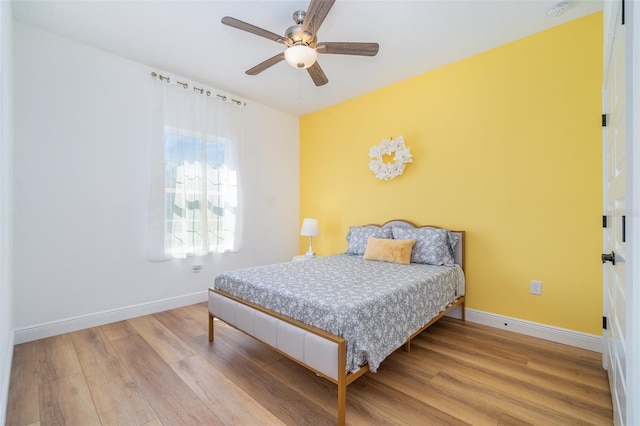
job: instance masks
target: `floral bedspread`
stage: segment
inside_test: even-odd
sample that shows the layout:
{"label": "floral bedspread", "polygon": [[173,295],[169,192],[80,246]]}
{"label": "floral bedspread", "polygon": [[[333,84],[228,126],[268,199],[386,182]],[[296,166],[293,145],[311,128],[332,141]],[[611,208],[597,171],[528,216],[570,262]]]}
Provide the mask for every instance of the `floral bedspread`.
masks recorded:
{"label": "floral bedspread", "polygon": [[464,292],[465,283],[462,269],[458,266],[435,266],[420,264],[403,265],[379,261],[365,260],[360,256],[342,254],[299,261],[254,267],[222,273],[215,278],[214,288],[218,289],[346,339],[347,343],[347,370],[355,370],[367,362],[371,371],[375,372],[382,361],[409,338],[414,333]]}

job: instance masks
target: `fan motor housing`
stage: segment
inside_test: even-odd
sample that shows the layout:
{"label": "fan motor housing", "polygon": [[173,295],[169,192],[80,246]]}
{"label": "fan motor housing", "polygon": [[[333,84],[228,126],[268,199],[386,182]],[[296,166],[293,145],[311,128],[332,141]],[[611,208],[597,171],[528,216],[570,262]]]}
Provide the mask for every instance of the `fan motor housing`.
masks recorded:
{"label": "fan motor housing", "polygon": [[290,40],[293,41],[292,45],[304,44],[311,47],[314,47],[317,41],[317,37],[305,32],[302,32],[302,24],[306,15],[306,12],[301,10],[294,12],[293,19],[296,24],[288,28],[285,32],[285,37]]}

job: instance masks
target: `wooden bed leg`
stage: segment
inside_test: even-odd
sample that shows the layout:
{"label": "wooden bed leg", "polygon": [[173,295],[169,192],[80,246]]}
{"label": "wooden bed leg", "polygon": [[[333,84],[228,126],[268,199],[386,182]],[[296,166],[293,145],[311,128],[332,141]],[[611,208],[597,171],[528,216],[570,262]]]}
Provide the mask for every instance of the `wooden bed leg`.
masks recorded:
{"label": "wooden bed leg", "polygon": [[209,315],[209,323],[208,336],[208,340],[209,342],[213,342],[214,338],[214,317],[210,312]]}
{"label": "wooden bed leg", "polygon": [[466,320],[466,314],[465,305],[465,301],[463,300],[461,305],[462,311],[462,321],[465,322]]}
{"label": "wooden bed leg", "polygon": [[338,426],[345,426],[346,422],[346,398],[347,392],[346,379],[344,380],[339,380],[338,387],[338,405],[337,422]]}
{"label": "wooden bed leg", "polygon": [[411,339],[408,339],[405,343],[404,348],[405,352],[410,352],[411,348]]}
{"label": "wooden bed leg", "polygon": [[338,403],[337,412],[337,426],[345,426],[346,422],[346,410],[347,388],[347,382],[346,378],[347,374],[346,369],[346,341],[342,340],[338,345],[338,374],[337,387],[338,385],[337,394]]}

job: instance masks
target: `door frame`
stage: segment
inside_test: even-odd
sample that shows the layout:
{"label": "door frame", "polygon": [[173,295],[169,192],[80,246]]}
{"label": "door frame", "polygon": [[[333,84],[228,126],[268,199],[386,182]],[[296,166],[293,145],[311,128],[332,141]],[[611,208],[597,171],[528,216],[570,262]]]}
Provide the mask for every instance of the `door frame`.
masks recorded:
{"label": "door frame", "polygon": [[[628,268],[629,238],[625,240],[623,234],[623,215],[628,216],[630,163],[632,154],[629,150],[630,137],[619,138],[618,131],[624,136],[630,119],[626,119],[630,100],[627,95],[631,82],[627,82],[627,45],[626,40],[629,27],[625,25],[623,0],[613,0],[604,3],[603,18],[603,71],[602,88],[603,124],[602,164],[603,190],[603,243],[602,247],[603,277],[603,314],[606,318],[602,340],[603,366],[608,372],[609,386],[613,407],[613,423],[618,426],[627,424],[628,412],[628,338],[629,330],[627,326],[629,318],[629,289],[632,285],[626,277],[626,272]],[[605,264],[605,253],[616,253],[610,264]],[[618,166],[627,171],[622,178],[617,175]],[[624,64],[625,68],[620,71],[619,64]],[[618,154],[623,154],[624,158],[618,158]],[[621,105],[619,97],[624,99]],[[618,164],[622,160],[625,164]]]}
{"label": "door frame", "polygon": [[[640,4],[632,0],[605,0],[604,9],[610,12],[616,2],[622,1],[625,18],[624,24],[626,37],[625,56],[626,102],[625,106],[627,119],[626,128],[626,154],[627,158],[626,195],[627,216],[626,225],[627,240],[625,269],[626,281],[626,305],[625,328],[627,330],[625,354],[626,358],[626,413],[620,413],[626,425],[640,424],[640,325],[640,315],[640,194],[636,195],[640,190],[640,119],[640,80]],[[603,64],[606,66],[610,44],[609,33],[604,33]],[[605,308],[606,296],[603,291],[603,308]],[[605,12],[604,18],[616,19]],[[606,31],[611,22],[604,23]],[[605,178],[603,169],[603,183]]]}
{"label": "door frame", "polygon": [[640,132],[640,66],[640,5],[635,1],[625,1],[625,26],[627,26],[626,63],[627,89],[627,153],[629,160],[627,171],[627,190],[628,232],[629,240],[626,268],[627,285],[628,290],[627,301],[627,373],[626,381],[627,387],[627,406],[626,421],[627,425],[640,424],[640,194]]}

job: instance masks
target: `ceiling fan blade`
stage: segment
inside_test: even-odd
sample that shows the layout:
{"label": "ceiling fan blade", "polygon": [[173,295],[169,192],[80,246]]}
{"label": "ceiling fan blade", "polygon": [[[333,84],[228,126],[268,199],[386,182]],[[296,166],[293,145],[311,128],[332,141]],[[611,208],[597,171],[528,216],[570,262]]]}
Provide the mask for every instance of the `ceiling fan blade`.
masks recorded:
{"label": "ceiling fan blade", "polygon": [[246,71],[246,74],[251,75],[256,75],[270,67],[284,60],[285,58],[284,53],[280,53],[268,59]]}
{"label": "ceiling fan blade", "polygon": [[229,16],[224,16],[221,21],[224,24],[247,32],[269,39],[280,43],[285,44],[285,37],[279,35],[261,28]]}
{"label": "ceiling fan blade", "polygon": [[310,67],[306,69],[314,82],[316,86],[320,86],[324,85],[328,83],[328,79],[324,73],[317,61]]}
{"label": "ceiling fan blade", "polygon": [[307,33],[312,36],[316,34],[319,28],[335,2],[335,0],[311,0],[302,25],[301,31]]}
{"label": "ceiling fan blade", "polygon": [[343,42],[325,42],[317,44],[316,49],[318,53],[327,54],[342,54],[349,55],[370,56],[374,56],[378,53],[379,47],[378,43]]}

